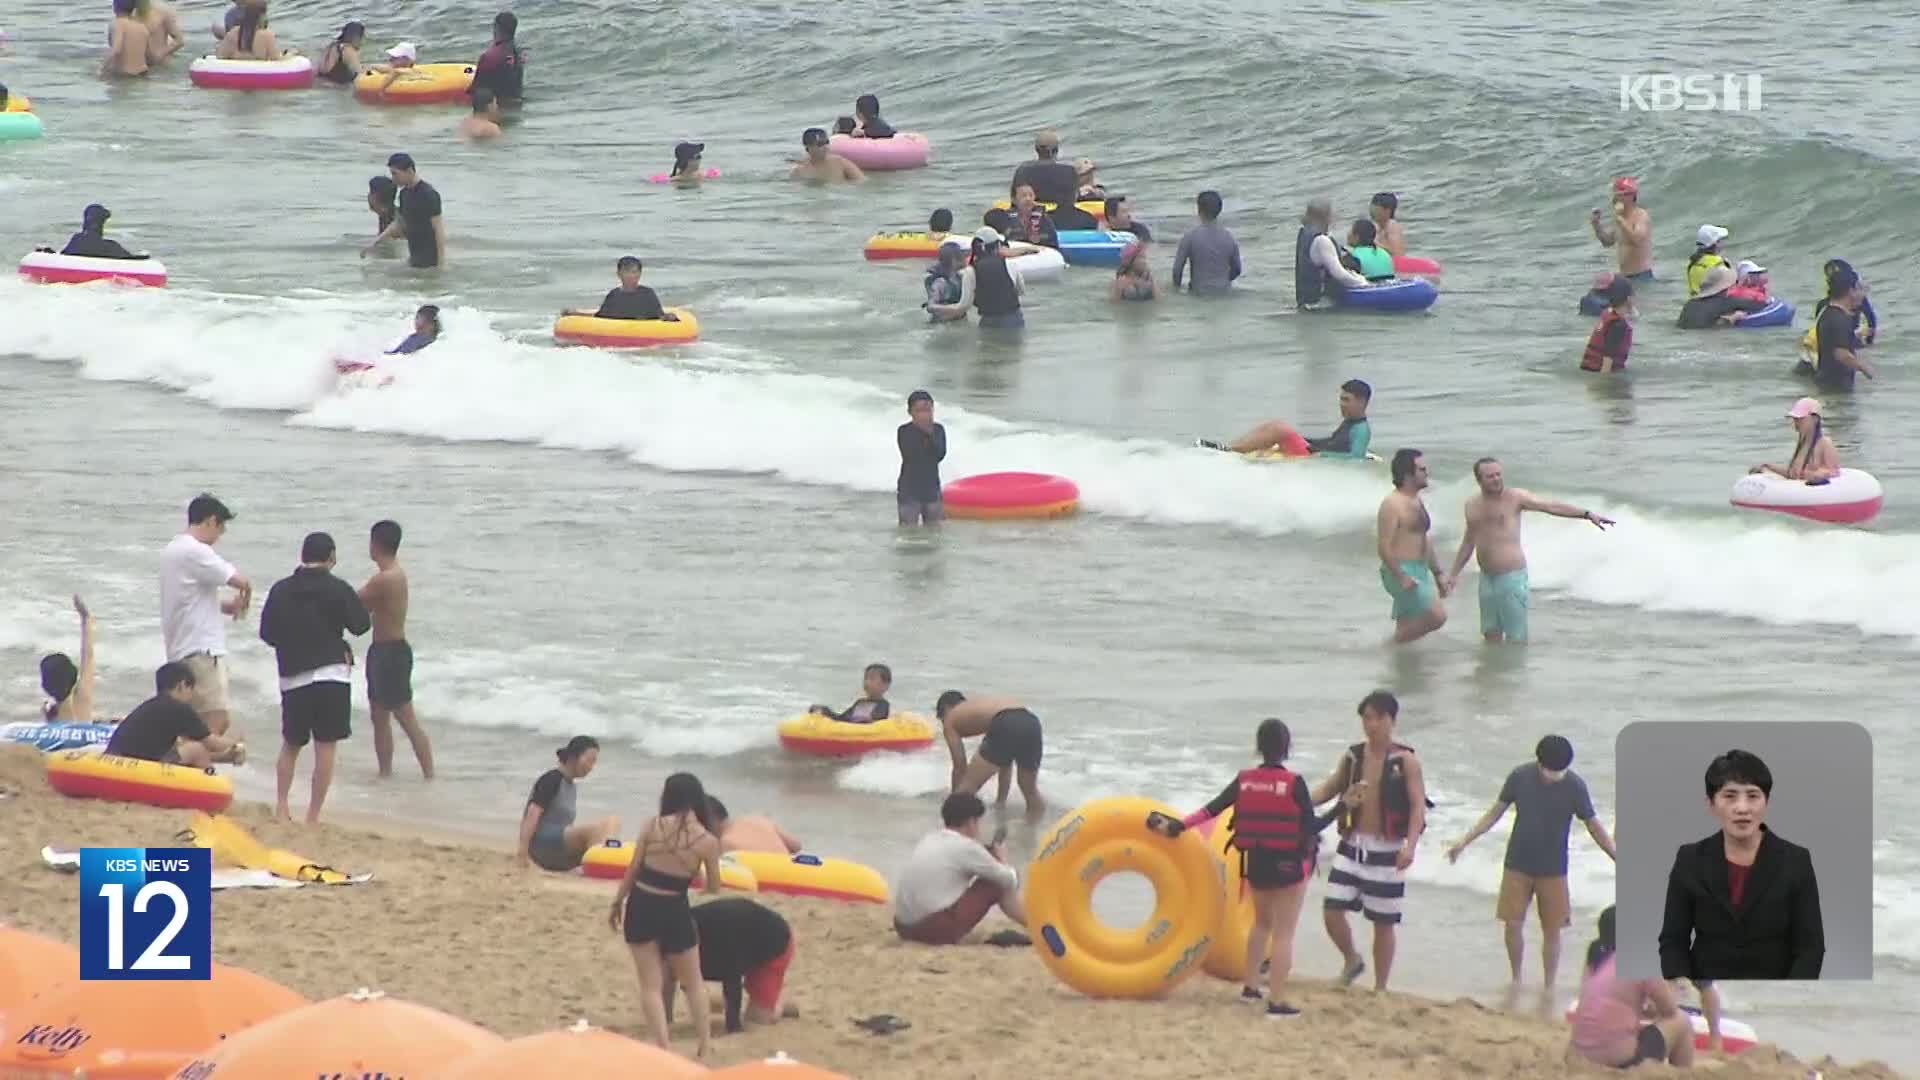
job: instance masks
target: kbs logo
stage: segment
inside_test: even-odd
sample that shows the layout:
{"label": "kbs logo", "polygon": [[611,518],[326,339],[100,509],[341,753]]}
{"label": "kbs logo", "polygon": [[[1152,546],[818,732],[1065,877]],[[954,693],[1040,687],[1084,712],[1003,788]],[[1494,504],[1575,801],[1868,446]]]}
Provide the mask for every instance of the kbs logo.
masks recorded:
{"label": "kbs logo", "polygon": [[1659,73],[1619,76],[1619,99],[1621,111],[1665,112],[1670,111],[1721,111],[1725,112],[1758,111],[1762,108],[1763,84],[1761,74],[1724,75]]}

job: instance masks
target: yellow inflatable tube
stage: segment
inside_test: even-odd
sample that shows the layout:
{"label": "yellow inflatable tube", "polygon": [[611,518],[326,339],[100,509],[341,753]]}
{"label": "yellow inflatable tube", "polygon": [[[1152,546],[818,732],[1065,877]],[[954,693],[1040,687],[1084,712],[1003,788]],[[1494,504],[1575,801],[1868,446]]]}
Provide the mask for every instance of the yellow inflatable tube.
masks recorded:
{"label": "yellow inflatable tube", "polygon": [[1246,981],[1246,949],[1255,921],[1255,913],[1250,890],[1245,887],[1242,876],[1240,852],[1231,845],[1231,829],[1235,811],[1231,808],[1200,829],[1207,846],[1216,860],[1224,891],[1223,918],[1214,943],[1203,961],[1204,971],[1220,979]]}
{"label": "yellow inflatable tube", "polygon": [[689,309],[668,306],[665,311],[677,316],[677,321],[604,319],[591,316],[564,315],[555,322],[554,337],[560,343],[617,348],[689,343],[698,339],[700,328],[698,320]]}
{"label": "yellow inflatable tube", "polygon": [[794,752],[819,756],[855,756],[873,751],[908,751],[926,748],[934,742],[935,728],[926,719],[911,713],[892,714],[887,719],[870,723],[848,723],[814,713],[807,713],[781,722],[776,729],[783,747]]}
{"label": "yellow inflatable tube", "polygon": [[369,69],[356,78],[354,85],[356,97],[363,102],[385,104],[428,104],[454,102],[467,97],[471,88],[475,69],[471,63],[429,63],[401,69],[398,77],[381,92],[389,73]]}
{"label": "yellow inflatable tube", "polygon": [[[1074,204],[1077,208],[1093,217],[1099,222],[1105,222],[1105,204],[1103,200],[1078,201]],[[996,209],[1011,209],[1011,201],[1002,199],[991,204]],[[1057,203],[1047,202],[1040,202],[1040,206],[1047,211],[1051,212],[1058,208]]]}
{"label": "yellow inflatable tube", "polygon": [[[620,840],[610,840],[588,851],[582,861],[581,872],[588,877],[610,880],[616,880],[624,876],[631,862],[633,849]],[[721,855],[721,888],[747,892],[759,892],[759,886],[752,872],[738,863],[733,852]],[[704,887],[703,875],[695,875],[694,887]]]}
{"label": "yellow inflatable tube", "polygon": [[196,813],[184,837],[195,846],[210,850],[215,863],[268,872],[274,876],[287,880],[330,885],[351,884],[366,880],[369,875],[358,877],[281,849],[269,849],[239,824],[223,816],[212,816]]}
{"label": "yellow inflatable tube", "polygon": [[803,853],[791,855],[780,853],[738,850],[727,854],[754,875],[760,891],[854,902],[887,903],[890,895],[886,879],[873,868],[846,860]]}
{"label": "yellow inflatable tube", "polygon": [[231,779],[209,768],[203,769],[107,754],[96,748],[49,753],[45,760],[49,786],[66,796],[148,804],[159,807],[219,812],[229,807],[234,795]]}
{"label": "yellow inflatable tube", "polygon": [[30,100],[23,95],[9,92],[6,107],[0,112],[17,113],[33,112]]}
{"label": "yellow inflatable tube", "polygon": [[[1216,942],[1225,904],[1223,877],[1208,844],[1192,829],[1170,839],[1147,824],[1156,815],[1179,821],[1175,809],[1145,797],[1097,799],[1071,812],[1048,832],[1028,869],[1023,895],[1040,958],[1059,980],[1091,997],[1146,998],[1161,996],[1195,973]],[[1116,929],[1097,918],[1091,909],[1094,889],[1105,877],[1126,871],[1144,875],[1155,889],[1154,910],[1144,923],[1129,929]]]}

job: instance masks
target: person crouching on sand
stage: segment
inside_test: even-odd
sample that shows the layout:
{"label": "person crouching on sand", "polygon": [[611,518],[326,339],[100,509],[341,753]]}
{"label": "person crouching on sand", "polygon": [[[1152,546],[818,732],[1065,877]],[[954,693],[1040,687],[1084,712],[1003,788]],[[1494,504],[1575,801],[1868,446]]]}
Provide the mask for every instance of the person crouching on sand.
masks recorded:
{"label": "person crouching on sand", "polygon": [[1614,1068],[1629,1068],[1643,1062],[1665,1062],[1680,1068],[1691,1068],[1695,1049],[1691,1018],[1680,1010],[1669,986],[1660,979],[1629,980],[1616,976],[1615,907],[1609,906],[1599,916],[1597,935],[1588,950],[1579,998],[1573,1018],[1568,1057]]}
{"label": "person crouching on sand", "polygon": [[[1264,995],[1256,984],[1264,957],[1269,959],[1266,1014],[1271,1017],[1291,1017],[1301,1011],[1283,999],[1291,968],[1295,931],[1316,860],[1319,833],[1340,811],[1316,819],[1307,781],[1283,765],[1290,751],[1290,732],[1282,720],[1264,719],[1256,730],[1256,747],[1262,763],[1239,773],[1209,804],[1164,829],[1169,838],[1233,809],[1231,846],[1239,852],[1242,879],[1251,889],[1255,918],[1247,943],[1245,980],[1240,998],[1258,1002]],[[1360,797],[1350,788],[1347,799],[1356,807]]]}
{"label": "person crouching on sand", "polygon": [[585,854],[619,832],[619,819],[611,816],[592,822],[576,823],[576,782],[589,774],[597,762],[599,744],[590,736],[578,735],[557,751],[558,766],[539,776],[528,797],[519,832],[515,863],[524,868],[531,862],[550,872],[567,872],[579,866]]}

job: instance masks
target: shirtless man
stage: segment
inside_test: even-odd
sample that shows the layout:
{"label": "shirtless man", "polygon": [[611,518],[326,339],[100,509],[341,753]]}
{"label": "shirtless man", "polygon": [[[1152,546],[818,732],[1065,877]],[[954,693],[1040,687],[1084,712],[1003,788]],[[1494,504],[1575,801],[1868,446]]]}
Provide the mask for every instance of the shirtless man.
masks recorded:
{"label": "shirtless man", "polygon": [[1328,877],[1323,908],[1326,931],[1344,959],[1341,982],[1348,985],[1367,970],[1354,944],[1348,920],[1350,912],[1360,911],[1374,927],[1372,949],[1375,991],[1385,991],[1395,953],[1405,890],[1405,878],[1426,825],[1427,799],[1422,765],[1412,748],[1396,742],[1395,733],[1399,703],[1393,694],[1379,689],[1367,695],[1357,706],[1365,741],[1350,748],[1329,777],[1312,790],[1310,797],[1316,805],[1340,796],[1348,809],[1340,823],[1340,838]]}
{"label": "shirtless man", "polygon": [[369,555],[379,569],[358,592],[372,619],[372,637],[365,664],[379,775],[384,779],[392,775],[393,743],[392,723],[396,720],[408,738],[425,779],[431,780],[434,774],[431,745],[413,710],[411,679],[414,655],[404,635],[409,599],[407,575],[396,559],[403,532],[397,522],[385,519],[371,526]]}
{"label": "shirtless man", "polygon": [[[1000,776],[996,805],[1005,805],[1009,791],[1009,770],[1014,770],[1030,816],[1041,812],[1045,805],[1036,784],[1043,753],[1043,732],[1039,719],[1015,698],[991,696],[969,699],[955,689],[941,694],[935,708],[952,761],[952,794],[975,794],[996,773]],[[964,738],[983,737],[972,762],[967,762]]]}
{"label": "shirtless man", "polygon": [[472,92],[472,112],[461,121],[458,130],[462,136],[474,139],[497,138],[504,132],[498,123],[500,114],[497,100],[492,92],[484,88],[478,88]]}
{"label": "shirtless man", "polygon": [[1408,643],[1441,628],[1446,622],[1446,613],[1439,600],[1449,591],[1430,537],[1431,519],[1419,493],[1429,486],[1429,471],[1419,450],[1402,448],[1393,455],[1390,472],[1395,489],[1380,504],[1376,524],[1381,583],[1393,600],[1392,616],[1396,622],[1395,643]]}
{"label": "shirtless man", "polygon": [[1609,225],[1603,221],[1603,211],[1596,207],[1591,213],[1590,224],[1597,239],[1603,247],[1615,248],[1619,273],[1637,284],[1653,280],[1651,226],[1649,213],[1638,205],[1638,183],[1633,177],[1620,177],[1613,182],[1613,223]]}
{"label": "shirtless man", "polygon": [[860,168],[844,157],[829,151],[829,136],[822,128],[808,128],[803,132],[802,143],[808,159],[796,165],[790,174],[790,179],[825,183],[839,181],[852,182],[864,179],[864,174]]}
{"label": "shirtless man", "polygon": [[1379,192],[1372,197],[1368,212],[1377,229],[1376,244],[1395,258],[1403,258],[1407,254],[1403,227],[1396,217],[1398,202],[1396,194],[1389,192]]}
{"label": "shirtless man", "polygon": [[149,31],[147,25],[135,17],[135,0],[115,0],[113,5],[115,16],[109,32],[109,51],[101,66],[101,76],[133,77],[146,75],[149,65]]}
{"label": "shirtless man", "polygon": [[1521,541],[1521,512],[1531,510],[1565,518],[1584,519],[1603,531],[1615,522],[1564,502],[1540,499],[1526,490],[1505,488],[1501,462],[1489,456],[1476,461],[1472,469],[1481,493],[1469,498],[1465,505],[1465,531],[1450,572],[1442,578],[1445,591],[1451,593],[1468,558],[1477,551],[1480,574],[1479,597],[1481,628],[1486,641],[1524,643],[1527,639],[1527,608],[1528,586],[1525,557]]}
{"label": "shirtless man", "polygon": [[150,66],[163,63],[185,46],[186,41],[177,12],[171,5],[159,0],[149,3],[136,3],[136,15],[148,29],[147,59]]}
{"label": "shirtless man", "polygon": [[707,800],[712,830],[719,838],[722,851],[747,851],[770,852],[785,855],[797,854],[803,849],[800,840],[789,833],[771,818],[764,815],[733,816],[717,797],[709,795]]}

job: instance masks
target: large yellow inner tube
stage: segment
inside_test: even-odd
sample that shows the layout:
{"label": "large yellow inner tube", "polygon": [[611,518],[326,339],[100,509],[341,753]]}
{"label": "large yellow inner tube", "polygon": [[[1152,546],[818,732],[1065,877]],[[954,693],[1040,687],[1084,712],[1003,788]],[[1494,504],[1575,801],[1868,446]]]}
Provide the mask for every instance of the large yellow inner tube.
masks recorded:
{"label": "large yellow inner tube", "polygon": [[360,101],[400,104],[425,104],[459,101],[470,92],[475,69],[472,63],[430,63],[399,70],[397,78],[381,92],[389,73],[368,69],[357,77],[354,83],[355,95]]}
{"label": "large yellow inner tube", "polygon": [[1255,912],[1250,891],[1244,885],[1241,870],[1241,854],[1232,844],[1231,829],[1235,811],[1232,807],[1214,820],[1210,831],[1204,838],[1209,850],[1215,857],[1224,887],[1223,918],[1213,946],[1206,955],[1203,966],[1207,973],[1221,979],[1246,981],[1246,947],[1255,922]]}
{"label": "large yellow inner tube", "polygon": [[678,321],[656,320],[623,320],[571,315],[561,317],[555,322],[554,335],[556,340],[565,343],[607,347],[641,347],[692,342],[698,339],[700,328],[698,320],[689,309],[678,307],[664,307],[665,311],[678,316]]}
{"label": "large yellow inner tube", "polygon": [[[1163,995],[1200,969],[1202,961],[1215,944],[1226,898],[1219,863],[1200,836],[1191,830],[1171,839],[1147,826],[1152,815],[1180,818],[1173,808],[1144,797],[1097,799],[1073,811],[1050,830],[1028,868],[1024,896],[1036,948],[1047,967],[1064,983],[1092,997],[1145,998]],[[1155,896],[1153,912],[1141,925],[1125,930],[1106,924],[1092,912],[1093,891],[1102,879],[1123,872],[1141,873],[1152,884]]]}

